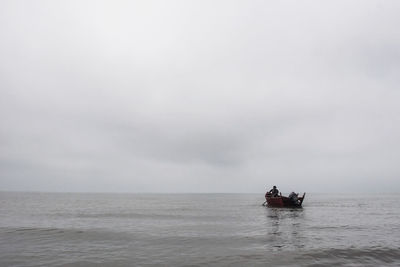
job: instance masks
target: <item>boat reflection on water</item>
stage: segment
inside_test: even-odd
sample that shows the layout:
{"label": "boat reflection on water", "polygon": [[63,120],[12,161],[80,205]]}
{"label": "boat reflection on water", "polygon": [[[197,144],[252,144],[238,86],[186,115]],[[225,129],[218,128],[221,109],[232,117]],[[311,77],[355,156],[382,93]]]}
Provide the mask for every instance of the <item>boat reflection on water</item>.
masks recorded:
{"label": "boat reflection on water", "polygon": [[285,208],[271,208],[266,210],[266,220],[267,232],[267,241],[265,245],[266,249],[279,250],[296,249],[303,248],[307,242],[307,238],[303,233],[305,230],[302,223],[305,219],[305,210],[296,208],[291,209]]}

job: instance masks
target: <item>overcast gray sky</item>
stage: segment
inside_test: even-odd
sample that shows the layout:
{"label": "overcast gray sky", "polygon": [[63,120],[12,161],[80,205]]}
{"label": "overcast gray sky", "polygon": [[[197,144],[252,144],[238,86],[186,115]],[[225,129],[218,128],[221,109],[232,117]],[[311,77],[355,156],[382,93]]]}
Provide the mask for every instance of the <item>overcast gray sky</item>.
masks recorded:
{"label": "overcast gray sky", "polygon": [[332,192],[398,192],[400,188],[400,90],[400,1],[184,1],[4,1],[0,2],[0,190],[142,192],[262,192],[274,184],[283,191]]}

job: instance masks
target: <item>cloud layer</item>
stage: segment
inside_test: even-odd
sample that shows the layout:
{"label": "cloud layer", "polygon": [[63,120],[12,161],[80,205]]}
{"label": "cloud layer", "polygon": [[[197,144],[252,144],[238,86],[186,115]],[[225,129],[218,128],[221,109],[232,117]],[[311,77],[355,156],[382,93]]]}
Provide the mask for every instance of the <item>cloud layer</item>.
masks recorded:
{"label": "cloud layer", "polygon": [[346,192],[391,192],[399,188],[400,128],[399,119],[400,35],[398,29],[400,4],[396,1],[278,1],[112,1],[1,1],[0,6],[0,159],[0,190],[152,192],[260,192],[276,183],[283,191]]}

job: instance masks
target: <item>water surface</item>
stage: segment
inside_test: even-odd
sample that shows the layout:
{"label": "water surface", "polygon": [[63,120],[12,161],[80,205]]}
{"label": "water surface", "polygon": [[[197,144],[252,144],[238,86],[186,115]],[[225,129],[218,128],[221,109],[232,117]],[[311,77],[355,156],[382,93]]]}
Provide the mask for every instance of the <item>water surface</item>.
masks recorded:
{"label": "water surface", "polygon": [[215,266],[334,266],[400,266],[400,210],[398,206],[400,195],[334,195],[308,194],[303,204],[304,209],[274,209],[261,206],[264,196],[256,194],[102,194],[56,193],[17,193],[1,192],[0,197],[0,266],[90,266],[94,265],[119,266],[149,266],[153,265],[192,266],[210,265]]}

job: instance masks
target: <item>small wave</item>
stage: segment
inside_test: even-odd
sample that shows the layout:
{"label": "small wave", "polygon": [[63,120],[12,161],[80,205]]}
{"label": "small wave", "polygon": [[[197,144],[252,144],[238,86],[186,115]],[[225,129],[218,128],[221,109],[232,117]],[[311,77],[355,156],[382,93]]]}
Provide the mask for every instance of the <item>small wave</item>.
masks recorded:
{"label": "small wave", "polygon": [[14,228],[6,227],[8,228],[3,228],[1,231],[5,233],[20,233],[37,232],[41,232],[58,233],[63,233],[64,231],[64,230],[57,228],[44,228],[26,227],[22,227]]}
{"label": "small wave", "polygon": [[361,249],[357,248],[337,249],[329,249],[318,251],[313,251],[302,254],[298,259],[305,260],[311,260],[325,264],[340,265],[344,266],[349,265],[353,265],[355,263],[359,264],[359,266],[377,266],[385,264],[385,265],[398,263],[400,259],[400,248],[377,248],[371,247]]}

